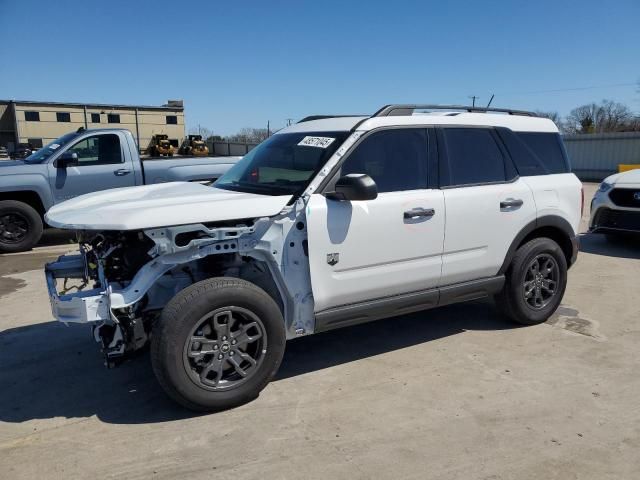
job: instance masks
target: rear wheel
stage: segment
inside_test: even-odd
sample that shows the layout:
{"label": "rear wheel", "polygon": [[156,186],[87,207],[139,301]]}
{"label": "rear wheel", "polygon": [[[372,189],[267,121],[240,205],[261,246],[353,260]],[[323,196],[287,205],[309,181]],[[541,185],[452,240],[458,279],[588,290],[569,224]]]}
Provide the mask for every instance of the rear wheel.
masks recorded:
{"label": "rear wheel", "polygon": [[536,238],[521,246],[517,251],[506,274],[505,284],[502,291],[496,298],[498,305],[511,320],[524,325],[531,325],[544,322],[553,314],[560,304],[566,288],[567,278],[567,263],[563,251],[556,242],[548,238]]}
{"label": "rear wheel", "polygon": [[22,202],[10,200],[0,201],[0,253],[10,253],[30,250],[41,238],[43,230],[43,224],[40,215],[34,208],[27,204]]}
{"label": "rear wheel", "polygon": [[151,349],[153,369],[161,385],[168,395],[182,405],[192,410],[211,411],[227,409],[253,400],[269,382],[278,369],[284,353],[286,339],[283,318],[278,306],[268,294],[253,284],[239,279],[223,278],[213,278],[195,284],[177,294],[167,305],[153,331]]}

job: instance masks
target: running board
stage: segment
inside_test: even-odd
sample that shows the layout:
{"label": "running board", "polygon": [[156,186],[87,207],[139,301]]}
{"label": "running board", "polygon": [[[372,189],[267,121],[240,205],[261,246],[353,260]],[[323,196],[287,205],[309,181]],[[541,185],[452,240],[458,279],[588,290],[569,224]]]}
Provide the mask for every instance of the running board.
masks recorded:
{"label": "running board", "polygon": [[410,313],[445,305],[484,298],[499,292],[503,287],[505,280],[504,274],[499,276],[482,279],[426,290],[331,308],[315,314],[316,324],[315,332],[320,332]]}

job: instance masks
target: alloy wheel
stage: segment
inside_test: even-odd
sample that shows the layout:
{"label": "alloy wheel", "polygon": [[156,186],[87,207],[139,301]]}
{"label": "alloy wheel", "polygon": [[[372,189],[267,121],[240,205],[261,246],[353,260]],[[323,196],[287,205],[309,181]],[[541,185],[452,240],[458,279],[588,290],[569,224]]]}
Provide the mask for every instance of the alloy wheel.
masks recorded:
{"label": "alloy wheel", "polygon": [[549,254],[544,253],[536,256],[529,264],[525,272],[522,288],[522,293],[527,304],[531,309],[539,310],[547,306],[555,296],[557,292],[559,284],[559,268],[557,262],[553,256]]}
{"label": "alloy wheel", "polygon": [[263,323],[252,311],[239,307],[231,306],[214,310],[201,318],[192,330],[185,343],[183,357],[184,366],[192,381],[202,388],[217,391],[232,389],[244,383],[256,373],[263,361],[267,350],[267,339]]}

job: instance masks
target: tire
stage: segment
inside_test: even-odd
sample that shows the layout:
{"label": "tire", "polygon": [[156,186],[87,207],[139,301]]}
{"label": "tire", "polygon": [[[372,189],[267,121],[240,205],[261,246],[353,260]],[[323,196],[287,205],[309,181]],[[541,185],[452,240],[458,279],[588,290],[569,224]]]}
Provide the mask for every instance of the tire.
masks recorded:
{"label": "tire", "polygon": [[[277,372],[283,357],[286,340],[283,316],[276,302],[263,290],[251,283],[240,279],[219,277],[205,280],[194,284],[180,292],[166,305],[152,331],[151,348],[151,359],[154,372],[164,391],[174,400],[186,408],[197,411],[220,411],[246,403],[256,398]],[[235,318],[233,325],[244,327],[255,324],[240,334],[225,329],[226,325],[232,323],[227,314]],[[235,360],[246,373],[246,377],[242,377],[234,364]],[[228,338],[219,333],[218,327],[230,334]],[[244,337],[257,339],[249,344]],[[248,362],[247,356],[253,357],[255,364]]]}
{"label": "tire", "polygon": [[[496,298],[498,305],[509,319],[517,323],[525,325],[533,325],[545,322],[555,311],[560,304],[566,288],[567,278],[567,263],[565,255],[559,245],[554,240],[542,237],[533,239],[520,247],[517,251],[506,273],[505,284],[502,291]],[[547,281],[540,279],[533,273],[535,269],[534,262],[538,265],[537,270],[543,277],[547,270],[544,266],[553,265],[548,274]],[[548,289],[554,284],[550,282],[556,282],[551,295]]]}
{"label": "tire", "polygon": [[33,248],[41,238],[43,231],[43,224],[41,216],[34,208],[27,204],[19,201],[8,200],[0,201],[0,253],[10,253],[27,251]]}

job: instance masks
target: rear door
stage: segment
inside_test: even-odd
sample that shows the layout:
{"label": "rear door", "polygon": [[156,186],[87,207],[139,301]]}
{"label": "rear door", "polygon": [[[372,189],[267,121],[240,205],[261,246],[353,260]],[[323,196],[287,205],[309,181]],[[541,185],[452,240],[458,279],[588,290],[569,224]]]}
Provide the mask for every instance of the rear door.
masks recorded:
{"label": "rear door", "polygon": [[492,128],[476,127],[443,127],[438,129],[438,143],[440,154],[440,184],[444,197],[446,212],[446,221],[441,284],[448,285],[493,276],[497,274],[515,237],[525,226],[536,218],[536,207],[531,189],[517,174],[515,167],[496,131]]}
{"label": "rear door", "polygon": [[71,145],[66,151],[78,154],[78,165],[64,168],[56,168],[53,161],[49,163],[49,180],[55,204],[76,196],[96,191],[120,187],[132,186],[136,184],[133,166],[129,155],[125,155],[125,146],[124,137],[114,132],[108,133],[98,133],[85,137]]}
{"label": "rear door", "polygon": [[338,176],[353,173],[364,173],[372,177],[378,188],[378,198],[367,201],[344,201],[332,200],[319,193],[311,195],[307,210],[310,271],[316,312],[339,306],[411,292],[423,291],[436,287],[440,281],[442,244],[444,231],[444,204],[442,191],[429,186],[428,164],[429,140],[428,130],[421,128],[403,128],[374,132],[365,137],[344,162]]}

